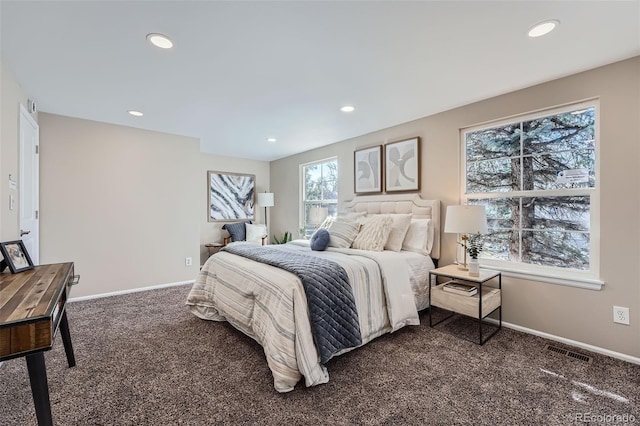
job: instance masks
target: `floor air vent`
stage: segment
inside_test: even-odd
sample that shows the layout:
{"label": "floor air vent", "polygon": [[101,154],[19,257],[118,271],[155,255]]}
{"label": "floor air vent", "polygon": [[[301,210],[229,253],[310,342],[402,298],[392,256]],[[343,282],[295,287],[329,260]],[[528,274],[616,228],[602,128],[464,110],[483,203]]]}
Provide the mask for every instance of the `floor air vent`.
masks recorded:
{"label": "floor air vent", "polygon": [[571,351],[555,346],[547,344],[545,347],[545,349],[565,356],[583,361],[592,364],[593,360],[592,358],[583,354],[578,353]]}

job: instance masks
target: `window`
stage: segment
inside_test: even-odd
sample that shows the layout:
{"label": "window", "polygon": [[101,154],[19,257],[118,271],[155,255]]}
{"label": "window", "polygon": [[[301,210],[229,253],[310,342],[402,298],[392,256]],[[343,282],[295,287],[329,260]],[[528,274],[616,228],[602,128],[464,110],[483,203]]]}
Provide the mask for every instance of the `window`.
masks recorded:
{"label": "window", "polygon": [[328,216],[335,216],[337,212],[337,203],[338,199],[337,182],[338,177],[337,164],[337,158],[332,158],[317,162],[305,164],[301,166],[302,209],[301,212],[301,235],[307,237],[311,236],[318,224],[311,220],[309,216],[309,209],[313,207],[327,208]]}
{"label": "window", "polygon": [[469,204],[481,204],[486,207],[489,232],[484,238],[483,263],[509,270],[548,276],[559,276],[571,279],[598,278],[597,217],[598,206],[597,157],[597,110],[595,102],[591,102],[532,115],[518,119],[463,130],[462,140],[464,157],[463,180],[464,197]]}

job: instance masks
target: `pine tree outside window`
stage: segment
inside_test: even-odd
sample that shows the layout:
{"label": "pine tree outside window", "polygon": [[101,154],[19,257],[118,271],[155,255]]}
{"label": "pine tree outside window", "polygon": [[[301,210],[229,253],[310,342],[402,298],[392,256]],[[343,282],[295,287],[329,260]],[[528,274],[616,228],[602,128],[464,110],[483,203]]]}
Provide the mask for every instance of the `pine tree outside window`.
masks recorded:
{"label": "pine tree outside window", "polygon": [[309,208],[314,207],[326,207],[328,210],[328,216],[335,216],[337,213],[338,191],[338,170],[337,157],[306,164],[300,165],[301,177],[302,199],[300,217],[300,231],[301,237],[310,237],[315,229],[315,225],[310,223],[309,218]]}
{"label": "pine tree outside window", "polygon": [[571,285],[583,286],[578,282],[599,282],[599,229],[598,218],[599,204],[597,159],[598,143],[598,104],[593,101],[462,130],[463,175],[462,182],[463,199],[470,204],[481,204],[486,207],[489,232],[484,239],[485,245],[481,256],[482,264],[504,270],[542,276],[567,278]]}

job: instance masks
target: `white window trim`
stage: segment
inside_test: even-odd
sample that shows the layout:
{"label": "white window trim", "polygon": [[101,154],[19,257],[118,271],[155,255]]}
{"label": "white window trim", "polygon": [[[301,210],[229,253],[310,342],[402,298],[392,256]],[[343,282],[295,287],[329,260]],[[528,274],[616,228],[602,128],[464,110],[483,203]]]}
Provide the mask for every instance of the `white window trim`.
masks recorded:
{"label": "white window trim", "polygon": [[469,198],[489,198],[531,196],[535,191],[518,191],[499,193],[493,195],[466,193],[466,133],[547,116],[569,111],[595,107],[595,147],[596,163],[595,174],[596,184],[595,188],[555,191],[540,191],[547,195],[570,194],[574,192],[590,196],[590,215],[591,219],[590,228],[590,271],[584,271],[489,259],[480,257],[481,264],[490,268],[502,271],[505,276],[528,280],[594,290],[600,290],[605,283],[600,277],[600,190],[601,184],[600,161],[600,104],[599,99],[595,98],[576,103],[572,103],[513,116],[507,118],[466,127],[460,130],[460,197],[462,203],[466,203]]}
{"label": "white window trim", "polygon": [[304,163],[299,165],[299,185],[300,189],[299,196],[299,213],[298,230],[304,229],[305,224],[305,201],[306,203],[305,194],[305,172],[304,174],[305,167],[328,162],[333,161],[338,162],[338,156],[333,156],[327,158],[310,162]]}
{"label": "white window trim", "polygon": [[583,271],[567,270],[567,274],[562,271],[558,271],[540,270],[528,270],[526,266],[538,266],[534,265],[523,264],[523,268],[519,268],[515,267],[516,263],[513,263],[514,267],[503,265],[508,262],[501,262],[490,259],[481,259],[481,266],[487,268],[501,271],[504,276],[516,278],[531,281],[535,281],[592,290],[601,290],[605,283],[604,281],[598,278],[594,278],[591,274]]}

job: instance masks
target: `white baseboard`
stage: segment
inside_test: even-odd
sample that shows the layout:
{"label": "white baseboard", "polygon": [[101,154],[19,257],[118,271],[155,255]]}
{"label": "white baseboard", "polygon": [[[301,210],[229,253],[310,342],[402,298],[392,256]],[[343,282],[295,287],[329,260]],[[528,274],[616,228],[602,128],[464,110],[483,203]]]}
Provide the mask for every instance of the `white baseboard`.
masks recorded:
{"label": "white baseboard", "polygon": [[169,283],[139,288],[123,290],[119,291],[104,293],[92,295],[69,298],[68,302],[82,301],[107,297],[126,294],[139,292],[170,287],[189,284],[193,284],[196,280],[189,280],[187,281]]}
{"label": "white baseboard", "polygon": [[502,324],[505,328],[509,328],[529,334],[535,335],[544,338],[584,349],[593,352],[605,355],[640,365],[640,358],[602,348],[581,342],[550,334],[503,321]]}

